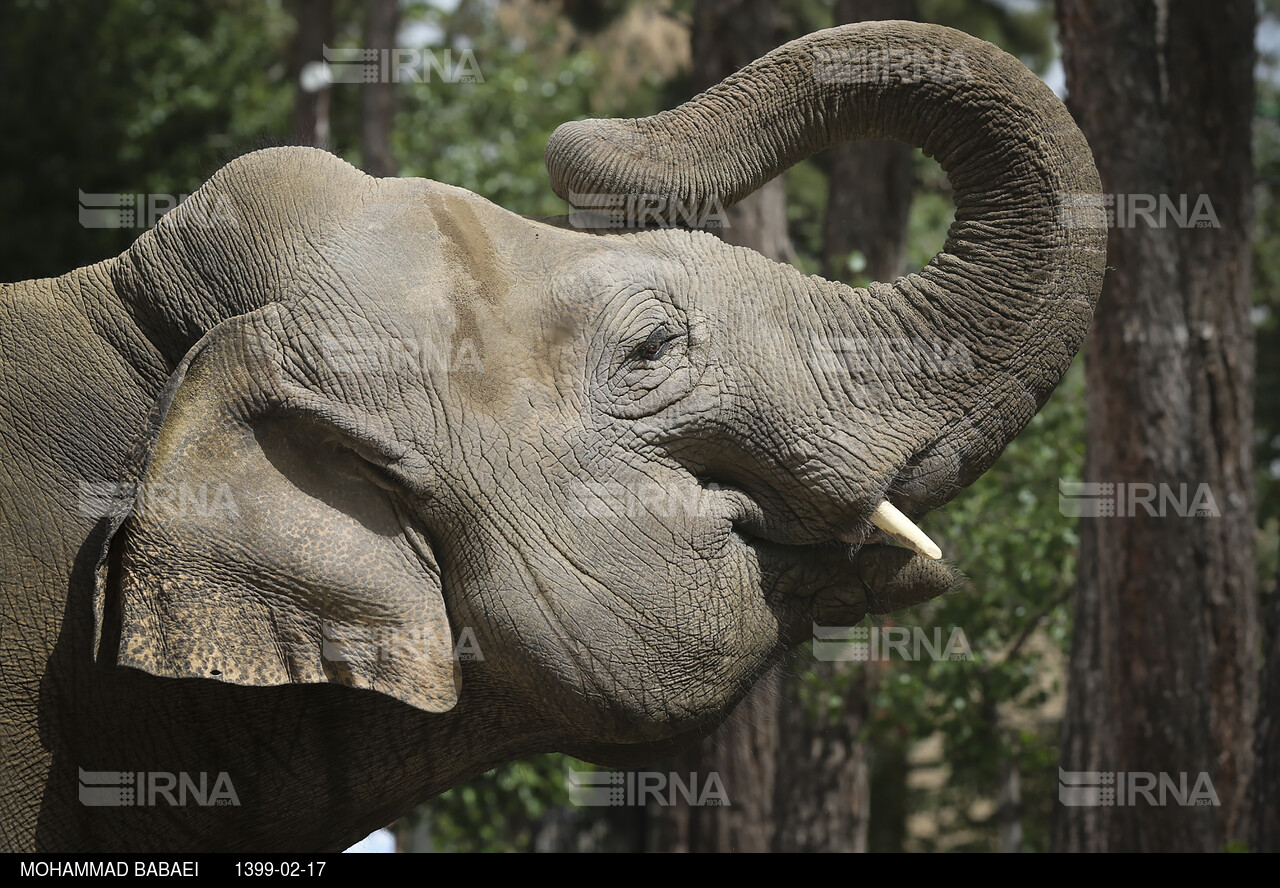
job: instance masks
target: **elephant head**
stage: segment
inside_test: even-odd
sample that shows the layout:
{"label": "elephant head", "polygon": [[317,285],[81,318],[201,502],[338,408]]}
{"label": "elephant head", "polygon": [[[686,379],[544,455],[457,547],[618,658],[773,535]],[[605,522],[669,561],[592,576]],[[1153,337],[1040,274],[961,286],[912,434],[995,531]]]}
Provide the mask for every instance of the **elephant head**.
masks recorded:
{"label": "elephant head", "polygon": [[[330,156],[294,148],[255,154],[223,170],[207,187],[228,197],[245,223],[216,245],[179,213],[135,249],[133,289],[152,293],[156,313],[185,303],[153,285],[174,280],[174,258],[218,304],[240,303],[186,352],[162,397],[154,441],[139,472],[140,491],[222,491],[228,510],[138,508],[116,535],[116,600],[102,594],[100,619],[118,624],[118,662],[167,676],[199,676],[246,684],[333,682],[374,689],[432,713],[451,709],[472,680],[486,695],[544,701],[575,749],[659,740],[712,723],[813,620],[838,624],[933,597],[952,586],[952,572],[909,519],[943,504],[982,473],[1048,397],[1082,342],[1102,277],[1103,245],[1098,228],[1071,224],[1068,197],[1099,190],[1087,144],[1058,99],[1018,62],[990,45],[942,28],[896,22],[823,31],[782,47],[676,110],[645,119],[565,123],[546,148],[553,188],[564,197],[662,195],[671,207],[729,206],[801,158],[843,139],[900,138],[936,157],[955,185],[956,219],[944,251],[919,273],[860,290],[810,277],[700,232],[668,228],[605,236],[527,221],[460,190],[420,180],[372,180]],[[469,663],[453,656],[464,631],[479,657]]]}
{"label": "elephant head", "polygon": [[[1105,231],[1080,221],[1072,197],[1100,190],[1088,146],[1060,101],[1016,60],[989,44],[944,28],[900,22],[837,27],[783,46],[676,110],[643,119],[565,123],[546,147],[553,188],[575,201],[659,194],[669,207],[728,207],[800,159],[843,139],[901,139],[935,156],[954,184],[957,214],[944,250],[922,272],[860,290],[808,276],[702,232],[669,226],[607,234],[522,218],[463,190],[423,180],[373,179],[320,150],[260,150],[232,162],[110,267],[112,282],[145,340],[146,365],[169,373],[124,478],[139,495],[108,529],[93,594],[97,659],[165,677],[244,685],[334,684],[370,690],[431,715],[483,708],[506,753],[556,750],[609,761],[707,731],[814,621],[842,625],[944,593],[954,574],[912,521],[948,501],[989,467],[1048,397],[1082,343],[1102,283]],[[462,750],[459,776],[496,763],[492,749]]]}

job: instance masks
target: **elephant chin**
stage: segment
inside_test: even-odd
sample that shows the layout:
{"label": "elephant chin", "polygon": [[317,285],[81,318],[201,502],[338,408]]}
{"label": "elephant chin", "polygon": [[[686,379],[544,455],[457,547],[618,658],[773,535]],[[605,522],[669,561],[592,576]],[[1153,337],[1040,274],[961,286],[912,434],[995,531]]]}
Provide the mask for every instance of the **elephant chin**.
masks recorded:
{"label": "elephant chin", "polygon": [[[961,577],[945,562],[927,557],[895,545],[872,544],[864,546],[858,551],[854,563],[854,572],[862,588],[865,613],[878,615],[890,613],[930,600],[957,588],[962,582]],[[819,603],[815,610],[815,617],[826,616],[822,613],[826,603]],[[837,616],[836,607],[831,607],[832,616]]]}
{"label": "elephant chin", "polygon": [[[789,546],[753,541],[751,545],[766,573],[766,584],[773,587],[767,596],[788,612],[792,644],[810,638],[814,626],[854,626],[867,615],[892,613],[954,590],[962,580],[948,564],[891,544],[865,544],[855,550],[851,559],[849,547],[839,545]],[[644,719],[647,737],[627,743],[606,742],[604,733],[596,740],[565,746],[560,750],[579,759],[607,767],[636,767],[687,749],[730,717],[736,706],[763,673],[769,671],[788,646],[785,642],[769,655],[762,655],[749,676],[743,676],[725,696],[707,692],[699,696],[699,705],[682,709],[682,717],[668,721]],[[833,579],[834,570],[839,569],[840,580]]]}
{"label": "elephant chin", "polygon": [[955,589],[961,582],[961,578],[947,563],[917,554],[900,546],[872,544],[861,546],[847,566],[851,582],[835,587],[828,586],[814,594],[812,604],[813,622],[825,626],[853,626],[868,614],[888,614],[934,599]]}

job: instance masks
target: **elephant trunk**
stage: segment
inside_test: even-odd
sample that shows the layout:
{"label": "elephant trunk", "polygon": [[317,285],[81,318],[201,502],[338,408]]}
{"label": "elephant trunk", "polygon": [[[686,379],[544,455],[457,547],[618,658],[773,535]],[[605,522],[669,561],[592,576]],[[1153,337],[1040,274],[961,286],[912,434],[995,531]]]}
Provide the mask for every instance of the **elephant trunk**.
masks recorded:
{"label": "elephant trunk", "polygon": [[986,469],[1047,399],[1083,342],[1103,280],[1106,237],[1099,178],[1087,143],[1064,106],[1031,71],[999,48],[955,30],[906,21],[848,25],[812,34],[778,48],[677,109],[641,119],[577,121],[559,126],[547,145],[546,160],[555,193],[582,207],[603,195],[655,195],[676,213],[728,207],[799,161],[836,143],[861,138],[903,140],[937,159],[953,185],[956,210],[944,250],[918,273],[863,289],[813,279],[814,298],[828,314],[814,321],[835,356],[857,356],[858,366],[848,368],[838,409],[871,414],[890,426],[880,441],[865,443],[895,466],[886,490],[910,514],[939,506]]}

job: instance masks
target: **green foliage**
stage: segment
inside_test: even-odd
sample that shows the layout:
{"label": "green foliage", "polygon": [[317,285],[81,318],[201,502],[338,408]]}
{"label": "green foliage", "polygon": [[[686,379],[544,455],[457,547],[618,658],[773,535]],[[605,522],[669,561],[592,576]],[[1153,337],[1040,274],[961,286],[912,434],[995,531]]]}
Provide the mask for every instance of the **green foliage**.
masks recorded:
{"label": "green foliage", "polygon": [[1017,56],[1032,70],[1043,74],[1054,57],[1055,51],[1052,39],[1053,15],[1053,3],[1044,2],[1027,7],[994,0],[918,0],[921,20],[943,24],[996,44]]}
{"label": "green foliage", "polygon": [[[553,130],[561,123],[590,116],[641,116],[658,111],[656,99],[662,84],[650,76],[640,76],[631,92],[620,97],[601,79],[610,66],[600,51],[587,44],[572,44],[564,39],[561,23],[551,18],[531,25],[535,32],[529,36],[510,35],[482,10],[464,5],[453,16],[466,14],[466,33],[458,33],[454,18],[433,7],[418,8],[415,13],[453,36],[452,53],[470,47],[484,79],[483,83],[449,83],[437,77],[428,82],[404,85],[403,102],[394,137],[395,150],[404,163],[403,175],[427,177],[471,190],[517,213],[546,217],[567,212],[569,208],[551,191],[543,163],[543,150]],[[601,99],[614,99],[604,106]]]}
{"label": "green foliage", "polygon": [[785,173],[786,180],[788,232],[796,253],[795,265],[807,274],[819,274],[821,270],[821,258],[824,235],[823,228],[828,199],[828,177],[816,160],[810,159],[798,164]]}
{"label": "green foliage", "polygon": [[994,797],[1001,767],[1011,761],[1021,777],[1024,844],[1027,849],[1047,849],[1056,775],[1057,709],[1050,703],[1062,693],[1059,681],[1071,623],[1068,602],[1074,582],[1078,541],[1074,524],[1058,511],[1058,477],[1079,478],[1083,463],[1083,373],[1076,365],[1050,401],[987,474],[930,519],[927,530],[949,559],[971,580],[954,593],[883,620],[883,626],[921,627],[929,638],[939,637],[945,642],[953,628],[962,631],[973,653],[970,660],[934,660],[924,649],[922,659],[905,660],[895,654],[875,665],[877,682],[869,740],[876,749],[941,735],[947,779],[939,790],[913,792],[911,808],[951,824],[929,848],[991,850],[996,838],[995,812],[973,802]]}
{"label": "green foliage", "polygon": [[189,194],[239,147],[253,143],[262,132],[282,133],[292,96],[281,61],[293,23],[277,3],[127,0],[105,3],[95,0],[19,0],[0,6],[0,74],[6,84],[3,112],[6,134],[0,145],[0,201],[23,219],[0,238],[0,273],[5,281],[52,275],[120,253],[138,236],[139,229],[85,229],[78,224],[78,193]]}
{"label": "green foliage", "polygon": [[949,227],[954,220],[954,205],[952,200],[950,184],[938,163],[917,150],[915,167],[917,184],[908,223],[907,265],[912,269],[923,267],[943,248]]}
{"label": "green foliage", "polygon": [[513,851],[531,851],[539,823],[549,810],[568,805],[569,799],[563,776],[571,759],[560,755],[543,755],[505,765],[448,792],[416,810],[408,820],[428,819],[435,850],[465,852]]}

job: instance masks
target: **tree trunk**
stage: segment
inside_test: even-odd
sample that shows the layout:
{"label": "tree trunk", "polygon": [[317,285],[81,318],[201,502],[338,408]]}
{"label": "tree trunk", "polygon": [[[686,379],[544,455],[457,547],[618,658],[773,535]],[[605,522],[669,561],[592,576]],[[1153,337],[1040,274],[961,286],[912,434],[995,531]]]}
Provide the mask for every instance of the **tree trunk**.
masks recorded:
{"label": "tree trunk", "polygon": [[699,787],[705,786],[713,773],[728,798],[728,805],[698,806],[679,804],[649,808],[655,845],[651,850],[683,852],[765,852],[771,850],[776,820],[771,792],[775,784],[778,747],[779,676],[776,672],[763,678],[720,728],[690,751],[664,762],[662,766],[684,781],[694,774]]}
{"label": "tree trunk", "polygon": [[[801,679],[788,675],[780,715],[780,744],[775,793],[777,821],[773,850],[785,852],[867,852],[870,792],[867,748],[860,735],[866,729],[868,713],[868,671],[864,664],[818,661],[814,685],[823,689],[805,706],[800,695]],[[840,703],[833,708],[825,690],[829,687]]]}
{"label": "tree trunk", "polygon": [[[891,281],[906,271],[907,225],[914,185],[914,153],[911,147],[901,142],[868,140],[843,144],[830,149],[829,198],[823,236],[822,275],[831,280],[850,280],[848,257],[855,250],[866,259],[865,276],[875,281]],[[834,24],[884,20],[918,20],[917,0],[836,0]]]}
{"label": "tree trunk", "polygon": [[1272,594],[1268,612],[1263,650],[1267,652],[1261,684],[1255,743],[1255,767],[1252,783],[1251,828],[1250,849],[1256,852],[1280,852],[1280,570],[1278,570],[1275,589]]}
{"label": "tree trunk", "polygon": [[[911,767],[907,756],[911,739],[903,731],[892,740],[878,742],[871,751],[870,788],[871,815],[867,830],[868,836],[867,843],[870,853],[898,853],[905,849],[909,833],[908,824],[910,803],[908,785]],[[867,671],[870,682],[877,680],[873,671]]]}
{"label": "tree trunk", "polygon": [[324,47],[334,44],[334,27],[333,0],[293,0],[288,7],[295,19],[297,27],[290,46],[286,69],[287,77],[294,89],[295,97],[290,125],[296,144],[321,147],[325,147],[328,141],[328,124],[329,86],[309,92],[299,82],[306,64],[322,60]]}
{"label": "tree trunk", "polygon": [[[1253,339],[1250,315],[1251,146],[1255,9],[1248,0],[1211,4],[1058,0],[1057,11],[1071,106],[1095,154],[1113,223],[1108,236],[1110,270],[1086,348],[1089,429],[1085,481],[1116,485],[1066,511],[1114,511],[1115,517],[1084,517],[1080,523],[1081,559],[1061,763],[1064,772],[1103,772],[1101,776],[1062,774],[1061,798],[1070,797],[1072,781],[1098,788],[1091,804],[1058,807],[1052,837],[1057,850],[1213,850],[1246,834],[1245,792],[1251,770],[1256,674],[1252,389]],[[1125,791],[1151,778],[1187,779],[1189,790],[1207,773],[1221,806],[1184,805],[1168,792],[1161,807]],[[1194,212],[1207,198],[1212,210]]]}
{"label": "tree trunk", "polygon": [[[398,84],[388,77],[364,85],[362,95],[361,150],[364,171],[374,177],[398,176],[399,166],[391,147],[391,133],[395,116],[395,90]],[[399,19],[398,0],[368,0],[366,8],[365,49],[394,51]],[[392,55],[391,66],[396,63]]]}
{"label": "tree trunk", "polygon": [[[693,91],[698,93],[716,84],[745,65],[798,36],[789,15],[767,0],[699,0],[695,8],[691,38]],[[727,211],[727,226],[717,232],[726,242],[751,248],[776,261],[787,262],[794,260],[795,254],[787,233],[785,174],[768,183]]]}
{"label": "tree trunk", "polygon": [[[775,765],[779,751],[779,692],[781,680],[776,673],[757,684],[722,727],[690,751],[662,764],[677,774],[697,773],[702,780],[709,771],[717,772],[731,803],[724,807],[669,806],[650,809],[657,850],[701,852],[714,851],[770,851],[774,842]],[[692,32],[693,92],[701,91],[794,37],[787,16],[766,0],[699,0],[695,7]],[[727,227],[713,231],[729,243],[752,248],[777,261],[788,261],[795,256],[787,233],[785,181],[782,175],[726,211]]]}
{"label": "tree trunk", "polygon": [[981,689],[984,715],[987,721],[994,726],[993,734],[998,737],[1005,751],[999,757],[997,763],[997,784],[995,790],[996,811],[994,819],[997,830],[996,847],[1000,853],[1019,853],[1022,849],[1023,839],[1021,781],[1016,759],[1012,752],[1014,733],[1001,716],[998,701],[990,686],[990,678],[983,675]]}

